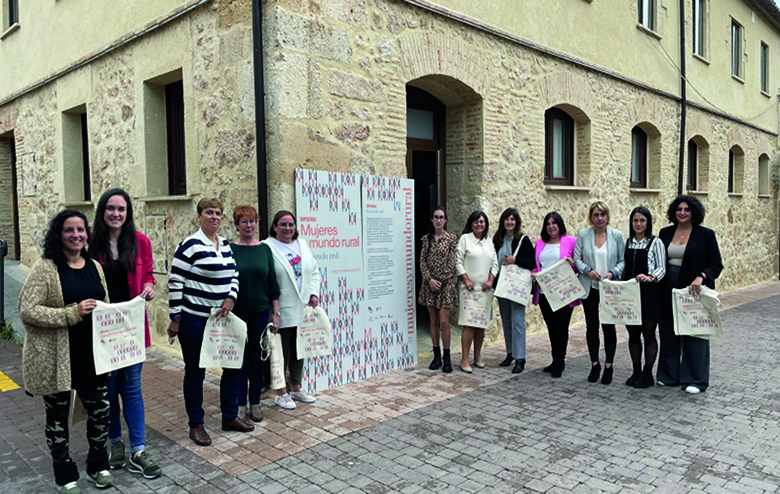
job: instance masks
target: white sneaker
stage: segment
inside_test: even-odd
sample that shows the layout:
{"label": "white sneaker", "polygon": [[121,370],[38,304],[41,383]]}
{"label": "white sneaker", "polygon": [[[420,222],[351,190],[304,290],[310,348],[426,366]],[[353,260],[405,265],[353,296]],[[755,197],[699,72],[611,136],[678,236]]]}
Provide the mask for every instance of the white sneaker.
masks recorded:
{"label": "white sneaker", "polygon": [[293,391],[289,394],[293,400],[298,401],[305,403],[313,403],[317,400],[314,397],[302,391]]}
{"label": "white sneaker", "polygon": [[690,394],[696,394],[700,393],[701,390],[698,388],[694,386],[689,386],[685,388],[685,391]]}
{"label": "white sneaker", "polygon": [[298,408],[288,393],[283,395],[277,395],[274,400],[277,405],[284,409],[291,410]]}

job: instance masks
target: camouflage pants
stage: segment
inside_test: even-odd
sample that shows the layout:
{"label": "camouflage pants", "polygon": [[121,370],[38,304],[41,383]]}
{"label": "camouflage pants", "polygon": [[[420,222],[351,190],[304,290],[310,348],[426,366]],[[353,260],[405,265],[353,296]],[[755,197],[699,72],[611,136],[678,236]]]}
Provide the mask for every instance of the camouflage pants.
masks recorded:
{"label": "camouflage pants", "polygon": [[[45,435],[52,457],[56,484],[60,486],[78,480],[79,476],[77,466],[71,459],[69,455],[69,418],[71,393],[67,391],[43,397],[46,413]],[[89,451],[86,462],[87,472],[92,474],[109,469],[106,445],[109,423],[109,404],[106,397],[106,385],[93,388],[76,390],[88,414],[87,423],[87,437],[89,445]]]}

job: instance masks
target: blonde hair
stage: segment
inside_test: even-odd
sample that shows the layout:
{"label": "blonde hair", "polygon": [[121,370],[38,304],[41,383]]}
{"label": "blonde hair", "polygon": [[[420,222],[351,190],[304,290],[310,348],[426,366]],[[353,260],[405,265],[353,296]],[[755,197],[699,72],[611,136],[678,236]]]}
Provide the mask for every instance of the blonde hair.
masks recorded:
{"label": "blonde hair", "polygon": [[596,201],[591,204],[589,209],[588,216],[588,220],[592,226],[593,224],[592,215],[594,210],[598,208],[606,214],[607,220],[606,224],[609,225],[610,215],[610,211],[608,207],[604,202],[600,201]]}

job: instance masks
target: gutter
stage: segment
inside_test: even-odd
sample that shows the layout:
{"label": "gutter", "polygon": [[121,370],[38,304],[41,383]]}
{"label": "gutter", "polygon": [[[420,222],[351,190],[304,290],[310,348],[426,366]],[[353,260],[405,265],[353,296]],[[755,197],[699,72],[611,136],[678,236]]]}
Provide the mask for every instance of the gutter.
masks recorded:
{"label": "gutter", "polygon": [[686,127],[687,105],[686,93],[687,85],[686,69],[685,30],[685,1],[679,0],[679,12],[680,18],[679,22],[680,30],[680,76],[681,94],[680,99],[681,103],[680,126],[679,151],[678,176],[678,196],[682,195],[683,189],[686,143]]}
{"label": "gutter", "polygon": [[263,63],[264,59],[262,33],[262,9],[261,0],[252,0],[252,6],[253,65],[254,75],[255,122],[256,142],[256,159],[258,206],[257,210],[261,220],[258,225],[258,231],[260,240],[267,238],[269,221],[268,212],[268,196],[266,142],[266,134],[265,130],[266,122],[265,108]]}
{"label": "gutter", "polygon": [[16,99],[56,80],[96,60],[168,23],[211,1],[212,0],[191,0],[159,16],[141,27],[122,36],[70,64],[65,66],[31,85],[16,92],[4,99],[0,100],[0,107]]}
{"label": "gutter", "polygon": [[[679,102],[681,98],[674,94],[626,76],[620,73],[588,61],[537,43],[466,15],[448,9],[426,0],[399,0],[405,3],[469,26],[505,40],[565,61],[612,78]],[[696,102],[689,101],[685,104],[690,106],[776,137],[778,136],[778,132],[764,128],[713,108]],[[745,0],[749,1],[760,1],[764,3],[772,0]],[[777,29],[780,33],[780,21]]]}

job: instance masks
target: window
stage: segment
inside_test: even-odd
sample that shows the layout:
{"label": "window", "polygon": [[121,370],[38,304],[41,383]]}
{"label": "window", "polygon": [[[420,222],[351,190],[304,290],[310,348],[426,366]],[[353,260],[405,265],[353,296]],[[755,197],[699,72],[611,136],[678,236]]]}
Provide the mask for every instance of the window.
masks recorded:
{"label": "window", "polygon": [[692,138],[688,143],[688,164],[686,186],[686,190],[696,190],[697,180],[698,147]]}
{"label": "window", "polygon": [[574,119],[564,111],[557,108],[551,108],[545,112],[545,141],[546,145],[545,160],[545,184],[554,185],[573,185],[574,143]]}
{"label": "window", "polygon": [[769,158],[766,154],[762,154],[759,159],[758,178],[758,195],[771,195],[770,187],[769,162]]}
{"label": "window", "polygon": [[731,193],[740,194],[743,192],[744,174],[744,152],[740,146],[736,145],[729,150],[728,177],[728,192]]}
{"label": "window", "polygon": [[91,188],[91,178],[89,152],[88,118],[86,105],[82,104],[62,113],[62,147],[64,198],[65,203],[92,201]]}
{"label": "window", "polygon": [[638,23],[651,30],[655,30],[655,0],[638,0]]}
{"label": "window", "polygon": [[706,0],[693,0],[693,53],[705,58],[705,26],[706,18],[705,16]]}
{"label": "window", "polygon": [[742,40],[743,36],[742,31],[742,26],[735,21],[732,20],[731,33],[731,65],[732,75],[741,79],[743,78],[742,57]]}
{"label": "window", "polygon": [[631,164],[630,187],[637,188],[646,188],[647,182],[648,134],[637,126],[632,129],[632,153]]}
{"label": "window", "polygon": [[166,128],[168,163],[169,189],[169,195],[186,195],[186,173],[184,127],[184,113],[183,82],[179,80],[165,86],[166,114]]}
{"label": "window", "polygon": [[765,93],[769,93],[769,66],[768,68],[769,60],[769,49],[768,45],[762,42],[760,46],[760,77],[761,91]]}

